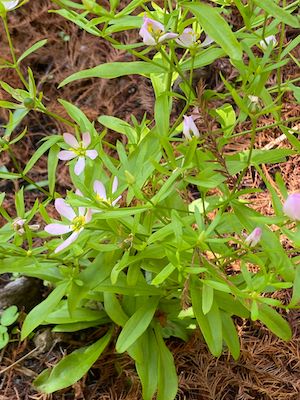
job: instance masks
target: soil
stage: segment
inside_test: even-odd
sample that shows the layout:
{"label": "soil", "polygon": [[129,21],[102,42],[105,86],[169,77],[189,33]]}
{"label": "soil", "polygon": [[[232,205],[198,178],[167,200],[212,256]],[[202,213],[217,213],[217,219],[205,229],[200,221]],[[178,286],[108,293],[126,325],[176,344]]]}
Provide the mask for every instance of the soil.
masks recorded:
{"label": "soil", "polygon": [[[145,113],[150,119],[153,111],[153,93],[147,80],[137,75],[108,80],[88,79],[58,89],[59,83],[72,73],[107,62],[132,60],[126,52],[113,49],[103,40],[92,36],[56,14],[47,11],[56,7],[49,0],[30,1],[18,10],[9,14],[9,26],[18,56],[38,40],[48,38],[47,45],[28,57],[23,65],[24,73],[29,65],[36,79],[38,90],[43,92],[45,103],[50,110],[65,117],[66,113],[57,100],[62,98],[71,102],[82,109],[92,121],[103,114],[116,116],[129,122],[132,114],[140,121]],[[275,337],[263,326],[257,322],[236,320],[241,341],[241,358],[235,362],[226,352],[218,359],[212,357],[199,333],[195,333],[187,343],[174,339],[169,339],[168,344],[174,356],[179,377],[179,392],[176,400],[300,400],[300,334],[299,329],[300,311],[294,310],[285,315],[293,328],[293,339],[287,343]],[[133,361],[126,355],[117,355],[112,347],[98,360],[88,374],[72,387],[48,396],[36,392],[32,386],[33,378],[44,369],[55,364],[62,356],[102,335],[105,328],[90,330],[74,335],[53,334],[46,328],[41,328],[32,340],[19,343],[17,339],[0,352],[0,400],[54,399],[119,400],[130,400],[141,399],[141,390]],[[48,135],[67,131],[67,126],[39,113],[31,112],[15,134],[20,133],[26,124],[29,128],[26,135],[14,150],[18,162],[24,166],[33,153],[40,139]],[[293,155],[284,163],[262,167],[270,183],[275,187],[274,178],[276,171],[280,172],[290,192],[300,190],[300,155]],[[196,82],[199,91],[203,85],[222,92],[221,69],[227,80],[233,79],[234,71],[226,60],[217,60]],[[268,146],[288,148],[290,144],[285,140],[281,140],[281,132],[278,128],[266,127],[274,122],[271,116],[265,116],[258,121],[262,129],[256,138],[256,149]],[[7,192],[4,204],[10,215],[15,216],[13,193],[22,183],[2,181],[0,183],[0,191]],[[272,214],[271,202],[267,192],[262,192],[248,197],[255,209],[267,215]],[[300,116],[300,107],[290,93],[283,96],[282,120]],[[65,163],[59,163],[57,174],[58,180],[57,190],[62,194],[72,187]],[[47,178],[47,161],[43,156],[31,171],[31,178],[37,182]],[[250,169],[243,182],[244,187],[258,187],[265,190],[264,182]],[[17,88],[21,86],[17,75],[9,69],[0,69],[0,79]],[[299,70],[292,61],[282,69],[282,81],[299,77]],[[227,152],[238,152],[248,147],[249,140],[248,136],[243,136],[227,147]],[[9,50],[2,25],[0,30],[1,58],[10,59]],[[132,43],[138,40],[138,32],[132,31],[118,36],[125,43]],[[25,191],[26,205],[31,208],[37,196],[42,197],[36,190]],[[14,166],[8,155],[2,152],[0,156],[0,165],[14,172]],[[298,31],[287,29],[285,35],[285,43],[296,37]],[[237,30],[241,21],[234,12],[228,18]],[[106,139],[112,143],[123,138],[111,131]],[[0,112],[0,122],[7,122],[8,114],[3,108]],[[238,127],[237,133],[249,129],[249,122]],[[172,116],[178,115],[181,105],[176,102]],[[300,48],[293,50],[294,57],[300,60]],[[0,287],[7,283],[7,275],[0,280]],[[10,99],[2,90],[0,96],[4,99]],[[274,74],[269,83],[273,85],[277,78]],[[287,300],[291,294],[287,290],[283,295]],[[295,127],[295,122],[287,126]],[[121,1],[122,8],[126,1]]]}

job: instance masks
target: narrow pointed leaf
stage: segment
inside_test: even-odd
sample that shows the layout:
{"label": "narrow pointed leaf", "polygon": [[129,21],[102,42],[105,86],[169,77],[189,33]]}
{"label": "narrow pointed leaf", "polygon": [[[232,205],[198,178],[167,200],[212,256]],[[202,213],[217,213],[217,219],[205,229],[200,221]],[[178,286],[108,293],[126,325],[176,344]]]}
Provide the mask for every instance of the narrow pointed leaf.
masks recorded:
{"label": "narrow pointed leaf", "polygon": [[34,382],[35,387],[39,390],[45,393],[52,393],[58,390],[68,387],[76,382],[85,374],[86,374],[91,367],[99,357],[110,341],[112,334],[112,329],[110,329],[107,334],[92,345],[78,349],[61,360],[53,369],[49,370],[50,369],[45,370],[38,376]]}

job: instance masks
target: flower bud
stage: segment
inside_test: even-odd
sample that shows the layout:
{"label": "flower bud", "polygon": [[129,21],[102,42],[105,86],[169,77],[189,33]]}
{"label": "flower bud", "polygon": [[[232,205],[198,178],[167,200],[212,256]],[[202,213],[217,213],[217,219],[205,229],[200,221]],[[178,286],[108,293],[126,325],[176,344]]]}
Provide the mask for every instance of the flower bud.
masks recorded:
{"label": "flower bud", "polygon": [[14,231],[21,235],[23,235],[25,232],[24,225],[26,221],[26,220],[19,217],[17,217],[12,223],[12,224]]}
{"label": "flower bud", "polygon": [[263,50],[266,50],[270,44],[271,44],[273,48],[276,47],[277,43],[278,43],[275,36],[274,35],[270,35],[272,36],[269,36],[260,41],[260,45]]}
{"label": "flower bud", "polygon": [[25,107],[29,109],[33,109],[35,105],[35,103],[34,99],[33,99],[29,97],[28,97],[24,99],[23,103]]}
{"label": "flower bud", "polygon": [[284,214],[290,218],[292,220],[300,221],[300,193],[292,193],[294,194],[290,194],[286,200],[283,205],[283,210]]}
{"label": "flower bud", "polygon": [[262,229],[258,227],[257,227],[246,237],[245,242],[249,247],[254,247],[260,241],[262,234]]}

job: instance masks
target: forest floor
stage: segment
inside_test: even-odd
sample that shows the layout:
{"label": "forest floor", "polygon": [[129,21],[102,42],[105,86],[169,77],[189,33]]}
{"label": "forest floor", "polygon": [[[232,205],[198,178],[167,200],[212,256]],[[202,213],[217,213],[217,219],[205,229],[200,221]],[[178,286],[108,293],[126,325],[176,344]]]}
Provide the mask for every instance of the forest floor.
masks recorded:
{"label": "forest floor", "polygon": [[[115,116],[130,122],[131,113],[140,121],[144,114],[151,118],[153,111],[154,97],[149,84],[145,78],[136,75],[109,80],[95,79],[83,80],[58,90],[58,84],[66,77],[77,71],[111,61],[128,61],[132,58],[125,52],[115,50],[108,43],[85,32],[56,14],[47,12],[54,7],[50,0],[40,0],[30,2],[16,11],[9,14],[9,24],[15,48],[20,55],[36,41],[47,38],[47,45],[28,57],[25,65],[30,66],[36,79],[38,90],[43,92],[48,109],[66,117],[65,111],[56,99],[61,98],[70,101],[82,109],[92,121],[102,114]],[[241,342],[241,358],[236,362],[226,352],[218,360],[210,354],[200,334],[196,333],[187,343],[172,338],[167,342],[174,356],[179,378],[178,400],[300,400],[300,310],[293,310],[285,315],[293,330],[293,339],[288,343],[277,338],[258,322],[236,320]],[[44,369],[55,364],[64,355],[98,336],[100,331],[90,330],[74,335],[52,334],[48,328],[41,328],[33,339],[20,343],[16,340],[0,352],[0,400],[34,399],[141,400],[140,384],[132,360],[126,355],[116,354],[111,346],[94,365],[88,374],[74,386],[51,395],[37,393],[32,386],[33,379]],[[14,151],[20,165],[24,166],[36,149],[39,141],[45,136],[66,131],[66,126],[40,113],[30,112],[18,130],[28,126],[28,133],[18,144]],[[293,155],[283,163],[262,166],[270,183],[275,187],[274,176],[277,171],[281,173],[289,191],[300,191],[300,155]],[[291,147],[286,140],[277,140],[283,133],[277,128],[268,128],[274,121],[271,115],[259,119],[259,126],[264,127],[257,136],[255,148]],[[201,84],[215,90],[222,91],[221,71],[229,81],[235,74],[227,60],[218,60],[202,76]],[[267,215],[272,214],[271,202],[267,191],[250,195],[253,208]],[[0,191],[6,191],[4,205],[10,214],[14,215],[14,191],[18,189],[17,183],[1,180]],[[300,108],[291,94],[287,93],[283,96],[282,119],[300,116]],[[58,191],[62,193],[71,188],[67,165],[59,163],[57,173]],[[47,180],[47,161],[43,156],[31,171],[31,178],[35,181]],[[0,69],[0,79],[15,87],[21,87],[17,75],[10,69]],[[244,186],[265,189],[264,184],[254,171],[250,170],[244,180]],[[300,76],[296,66],[293,62],[284,66],[281,80],[293,79]],[[228,151],[240,151],[248,147],[249,137],[243,135],[231,145]],[[11,59],[2,25],[0,29],[1,58]],[[125,43],[132,43],[138,40],[138,32],[132,31],[118,36]],[[39,195],[35,190],[25,191],[26,204],[30,209]],[[13,165],[8,155],[0,153],[0,166],[6,166],[8,170],[13,171]],[[286,31],[285,44],[293,39],[298,33],[291,29]],[[121,135],[110,132],[109,137],[112,143],[123,139]],[[3,108],[0,112],[0,124],[7,122],[7,113]],[[241,23],[232,13],[230,22],[237,27]],[[9,276],[0,276],[0,287],[7,283]],[[238,127],[240,132],[249,129],[249,122]],[[293,51],[294,58],[300,60],[300,48]],[[177,115],[181,104],[175,104],[173,114]],[[0,98],[8,98],[4,92],[0,92]],[[291,295],[287,290],[283,295],[287,298]],[[46,292],[42,289],[42,296],[47,296]],[[96,127],[100,130],[100,125],[96,122]],[[0,219],[0,226],[5,222]]]}

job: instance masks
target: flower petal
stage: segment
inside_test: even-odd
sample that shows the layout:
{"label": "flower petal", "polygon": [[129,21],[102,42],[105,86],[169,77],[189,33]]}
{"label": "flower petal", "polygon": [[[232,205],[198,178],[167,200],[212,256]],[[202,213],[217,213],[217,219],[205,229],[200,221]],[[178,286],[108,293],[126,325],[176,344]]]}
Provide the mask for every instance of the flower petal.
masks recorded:
{"label": "flower petal", "polygon": [[246,237],[245,242],[248,246],[252,247],[256,246],[256,244],[260,241],[262,234],[262,229],[258,227],[257,227]]}
{"label": "flower petal", "polygon": [[92,213],[92,209],[88,209],[86,214],[85,217],[85,223],[87,223],[91,221],[93,211]]}
{"label": "flower petal", "polygon": [[79,147],[79,144],[75,136],[69,133],[64,133],[63,136],[64,140],[71,148],[75,148],[75,149]]}
{"label": "flower petal", "polygon": [[116,175],[113,180],[112,187],[112,193],[116,192],[116,191],[118,187],[118,179]]}
{"label": "flower petal", "polygon": [[91,141],[91,137],[89,132],[86,132],[82,134],[82,140],[85,148],[86,148],[90,145]]}
{"label": "flower petal", "polygon": [[260,41],[260,45],[263,50],[266,50],[271,43],[272,45],[272,47],[276,47],[278,42],[277,41],[275,35],[272,35],[265,38]]}
{"label": "flower petal", "polygon": [[7,11],[8,11],[14,8],[18,5],[19,1],[20,0],[14,0],[12,1],[2,1],[2,4]]}
{"label": "flower petal", "polygon": [[66,203],[64,199],[60,198],[59,198],[55,200],[55,207],[59,214],[71,221],[76,217],[76,215],[73,209],[70,205]]}
{"label": "flower petal", "polygon": [[173,39],[178,37],[178,34],[170,32],[168,33],[166,33],[160,36],[158,40],[158,43],[160,43],[165,40]]}
{"label": "flower petal", "polygon": [[83,216],[85,213],[86,208],[84,207],[78,207],[78,214],[79,216]]}
{"label": "flower petal", "polygon": [[71,226],[57,223],[53,223],[45,226],[44,230],[48,233],[54,235],[59,235],[67,233],[72,231]]}
{"label": "flower petal", "polygon": [[83,157],[79,157],[74,169],[74,171],[75,175],[79,176],[84,170],[85,166],[85,158]]}
{"label": "flower petal", "polygon": [[88,150],[87,149],[86,154],[89,158],[93,160],[98,156],[98,152],[95,150]]}
{"label": "flower petal", "polygon": [[94,183],[93,188],[95,193],[102,199],[107,200],[107,196],[105,187],[101,181],[95,180]]}
{"label": "flower petal", "polygon": [[214,41],[211,37],[207,35],[205,39],[201,44],[201,47],[205,47],[211,44],[212,43],[214,43]]}
{"label": "flower petal", "polygon": [[185,28],[183,32],[176,40],[177,43],[183,47],[187,47],[187,48],[192,46],[196,43],[197,39],[197,35],[193,30],[192,28]]}
{"label": "flower petal", "polygon": [[192,138],[190,134],[190,117],[184,115],[183,118],[184,118],[183,127],[183,133],[186,138],[186,139],[191,140]]}
{"label": "flower petal", "polygon": [[198,129],[195,124],[193,116],[185,116],[184,114],[183,131],[183,132],[186,138],[190,140],[191,140],[191,135],[190,133],[192,132],[194,136],[199,137],[200,137],[200,134]]}
{"label": "flower petal", "polygon": [[64,242],[55,249],[54,253],[57,253],[63,250],[67,247],[77,239],[80,233],[83,229],[83,228],[78,231],[73,232]]}
{"label": "flower petal", "polygon": [[113,200],[111,204],[112,204],[113,207],[122,197],[121,195],[119,196],[114,200]]}
{"label": "flower petal", "polygon": [[58,153],[58,158],[61,160],[70,160],[76,157],[77,155],[72,151],[67,150],[63,150]]}
{"label": "flower petal", "polygon": [[152,35],[151,36],[150,32],[146,31],[147,30],[143,31],[142,32],[142,28],[140,31],[140,35],[142,36],[144,44],[148,45],[146,46],[151,46],[156,45],[156,42]]}
{"label": "flower petal", "polygon": [[294,194],[290,194],[286,200],[283,205],[283,210],[284,214],[290,218],[292,220],[300,221],[300,193],[292,193]]}

